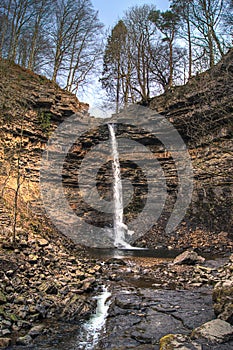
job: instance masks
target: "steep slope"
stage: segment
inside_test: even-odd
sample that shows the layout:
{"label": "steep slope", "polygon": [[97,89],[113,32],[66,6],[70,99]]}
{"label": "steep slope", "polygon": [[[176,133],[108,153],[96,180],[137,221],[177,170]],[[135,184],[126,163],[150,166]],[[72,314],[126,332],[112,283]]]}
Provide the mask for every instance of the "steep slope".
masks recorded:
{"label": "steep slope", "polygon": [[[17,343],[24,345],[31,343],[33,339],[41,334],[57,334],[53,322],[50,327],[48,323],[43,324],[44,320],[78,321],[90,315],[95,307],[95,303],[92,299],[92,294],[97,282],[100,266],[95,262],[86,259],[83,252],[66,237],[61,235],[44,214],[41,205],[39,187],[39,172],[41,155],[50,134],[63,120],[77,112],[81,121],[84,117],[88,106],[79,102],[75,96],[64,91],[47,79],[6,61],[0,61],[0,347],[5,348],[11,343]],[[15,241],[12,242],[15,217],[16,219]],[[33,328],[36,322],[37,327]]]}
{"label": "steep slope", "polygon": [[[3,59],[0,63],[0,139],[0,183],[2,196],[9,194],[5,199],[9,199],[9,208],[13,209],[13,204],[12,200],[17,186],[17,175],[20,183],[20,198],[27,203],[28,209],[34,202],[38,204],[39,196],[38,186],[41,155],[44,149],[49,137],[59,124],[66,118],[77,112],[82,121],[89,106],[79,102],[76,96],[61,89],[43,76],[39,76],[28,70],[4,60]],[[4,216],[4,210],[2,210],[2,219]]]}
{"label": "steep slope", "polygon": [[[194,190],[192,203],[189,212],[186,217],[186,224],[194,224],[195,229],[202,227],[204,231],[220,233],[220,240],[224,241],[226,236],[232,239],[233,225],[232,199],[233,191],[233,143],[232,139],[233,133],[233,104],[232,100],[233,82],[233,50],[230,50],[223,60],[212,69],[191,79],[185,86],[177,87],[165,94],[155,98],[150,103],[150,108],[157,110],[160,114],[165,115],[171,123],[175,126],[182,136],[188,146],[192,159],[194,171],[195,186]],[[204,244],[208,241],[208,244],[214,246],[217,240],[211,235],[203,235],[200,229],[198,241],[195,245]],[[193,244],[193,229],[190,233],[186,234],[184,239],[187,245]],[[183,236],[178,232],[179,239]]]}

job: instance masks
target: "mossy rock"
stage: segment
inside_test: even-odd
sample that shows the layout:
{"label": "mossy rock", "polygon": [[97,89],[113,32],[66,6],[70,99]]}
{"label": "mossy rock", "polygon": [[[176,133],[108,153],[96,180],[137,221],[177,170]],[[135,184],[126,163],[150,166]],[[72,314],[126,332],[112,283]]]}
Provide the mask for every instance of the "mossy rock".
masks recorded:
{"label": "mossy rock", "polygon": [[18,321],[18,317],[14,314],[9,314],[9,317],[11,321],[16,322]]}
{"label": "mossy rock", "polygon": [[160,347],[160,350],[171,350],[173,349],[173,345],[170,343],[175,339],[175,335],[173,334],[169,334],[164,336],[160,339],[159,343]]}

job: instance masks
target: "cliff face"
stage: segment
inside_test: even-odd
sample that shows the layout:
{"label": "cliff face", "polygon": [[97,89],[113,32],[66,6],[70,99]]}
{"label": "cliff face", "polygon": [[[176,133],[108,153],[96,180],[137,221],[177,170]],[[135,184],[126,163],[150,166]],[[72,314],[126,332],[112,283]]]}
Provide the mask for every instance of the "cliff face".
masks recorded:
{"label": "cliff face", "polygon": [[[117,117],[119,123],[116,129],[117,137],[131,139],[144,145],[152,152],[162,168],[165,176],[168,195],[164,208],[159,220],[154,219],[154,226],[134,243],[132,237],[130,242],[142,246],[156,247],[158,245],[168,245],[172,247],[190,247],[212,249],[220,247],[224,250],[232,249],[232,205],[233,183],[232,175],[233,165],[232,161],[233,105],[232,101],[233,81],[233,51],[230,51],[222,61],[213,69],[191,79],[185,86],[177,87],[165,94],[151,100],[149,107],[167,118],[180,133],[187,146],[192,162],[194,174],[194,189],[191,203],[181,224],[170,235],[165,232],[166,225],[173,211],[177,199],[178,185],[177,168],[173,157],[151,132],[145,129],[145,124],[137,122],[138,127],[121,124],[121,115]],[[106,124],[83,135],[66,159],[64,177],[64,185],[67,197],[71,206],[79,216],[85,217],[85,221],[99,227],[112,226],[112,215],[99,212],[88,205],[83,199],[81,190],[77,185],[78,181],[79,167],[82,161],[91,149],[91,147],[108,139],[109,133]],[[132,155],[129,150],[128,157],[126,151],[124,157],[120,157],[122,177],[130,180],[133,187],[132,197],[124,211],[124,220],[128,224],[142,212],[146,204],[148,193],[148,184],[145,175],[139,165],[132,161]],[[96,181],[100,197],[111,200],[112,175],[111,164],[108,160],[99,170]],[[143,153],[137,158],[141,161],[156,162]],[[90,167],[94,169],[94,158],[98,159],[101,155],[97,151]],[[146,218],[142,215],[139,226],[142,225],[141,236],[143,231],[143,220]],[[151,180],[153,176],[151,172],[149,176]],[[128,188],[129,196],[132,189]],[[155,198],[154,206],[158,205]],[[114,122],[114,118],[107,122]],[[161,136],[164,130],[160,130]],[[155,185],[157,180],[153,179]],[[93,245],[95,238],[93,234]]]}
{"label": "cliff face", "polygon": [[[233,104],[232,100],[233,82],[233,49],[214,68],[204,73],[192,78],[185,86],[178,87],[167,93],[153,99],[150,104],[150,108],[158,110],[159,113],[165,115],[173,124],[181,134],[189,149],[193,164],[195,184],[192,202],[189,210],[186,216],[186,223],[194,224],[194,228],[202,227],[212,232],[217,232],[222,234],[221,239],[229,234],[229,239],[233,229],[232,197],[233,193],[233,143],[232,139],[233,133]],[[187,236],[187,242],[191,242],[191,238]],[[205,238],[199,240],[204,243]],[[192,229],[189,234],[192,235]],[[212,243],[214,245],[214,237]]]}
{"label": "cliff face", "polygon": [[43,76],[39,76],[28,70],[6,61],[0,61],[0,110],[1,118],[0,122],[1,130],[1,151],[2,159],[9,160],[16,159],[20,150],[20,159],[24,174],[31,181],[38,181],[38,169],[41,153],[48,138],[56,127],[67,117],[75,113],[79,113],[82,120],[85,111],[87,110],[88,106],[79,102],[76,96],[61,89]]}
{"label": "cliff face", "polygon": [[13,217],[14,198],[17,187],[17,176],[20,184],[19,199],[19,213],[22,219],[18,227],[24,226],[25,216],[28,222],[33,219],[28,208],[35,207],[36,212],[40,208],[39,175],[41,156],[49,137],[52,133],[63,120],[77,112],[81,121],[84,117],[89,106],[79,102],[76,96],[61,89],[43,76],[39,76],[28,70],[7,61],[1,60],[0,63],[0,223],[1,227],[9,226],[12,227]]}
{"label": "cliff face", "polygon": [[[191,204],[182,223],[170,234],[165,234],[165,226],[174,209],[178,190],[178,182],[176,165],[171,153],[167,152],[164,146],[149,131],[128,125],[119,124],[117,128],[117,136],[131,139],[144,145],[153,153],[163,170],[166,181],[168,196],[165,207],[158,221],[155,220],[154,226],[134,243],[143,246],[155,247],[160,244],[175,247],[186,246],[201,247],[220,247],[226,250],[232,248],[231,238],[232,226],[232,164],[232,136],[233,106],[231,94],[233,90],[233,51],[230,51],[223,61],[211,70],[193,78],[185,86],[177,87],[167,93],[152,99],[149,107],[167,118],[181,134],[188,148],[194,170],[194,190]],[[20,159],[20,168],[26,181],[21,187],[25,189],[28,180],[30,195],[26,196],[26,190],[20,192],[30,202],[39,199],[38,185],[41,154],[49,137],[56,128],[73,113],[77,113],[76,122],[81,135],[67,152],[62,171],[64,193],[70,207],[82,221],[101,228],[113,226],[113,216],[99,211],[86,202],[79,184],[80,166],[92,148],[109,139],[108,126],[103,121],[99,127],[87,113],[87,105],[81,104],[73,95],[63,91],[43,77],[37,76],[16,66],[10,66],[5,62],[1,62],[1,80],[0,85],[1,97],[1,163],[1,184],[11,184],[8,175],[17,169],[17,159]],[[148,183],[142,168],[130,159],[132,154],[126,155],[121,160],[121,170],[123,178],[129,179],[133,186],[132,197],[124,211],[124,220],[127,224],[141,213],[146,204],[148,192]],[[96,187],[101,198],[112,200],[112,172],[110,158],[100,166],[96,176]],[[95,229],[90,235],[90,244],[96,245]],[[62,142],[56,150],[59,155],[67,147]],[[56,219],[64,226],[73,226],[63,222],[63,216],[59,215]],[[94,155],[96,160],[102,156],[98,151]],[[53,186],[55,178],[51,177],[49,185]],[[20,157],[15,150],[20,148]],[[141,159],[145,159],[145,154],[140,154]],[[13,169],[6,164],[14,164]],[[74,229],[78,231],[82,229],[81,226]],[[143,216],[140,221],[143,227]],[[76,132],[74,127],[72,138]],[[90,171],[93,163],[89,163]],[[132,237],[131,242],[136,239]],[[30,193],[34,193],[34,198]]]}

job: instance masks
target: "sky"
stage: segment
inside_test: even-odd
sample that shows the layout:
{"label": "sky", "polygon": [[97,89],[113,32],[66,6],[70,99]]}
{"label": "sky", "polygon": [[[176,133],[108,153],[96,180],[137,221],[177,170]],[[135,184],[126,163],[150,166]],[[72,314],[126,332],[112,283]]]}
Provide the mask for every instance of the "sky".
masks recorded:
{"label": "sky", "polygon": [[168,9],[169,5],[169,0],[92,0],[92,3],[95,9],[99,11],[99,18],[103,24],[105,24],[106,28],[114,26],[117,22],[123,15],[126,10],[130,7],[137,5],[139,6],[145,4],[151,4],[155,5],[157,9],[161,10],[165,11],[164,10]]}
{"label": "sky", "polygon": [[[92,0],[93,7],[99,12],[99,18],[101,22],[105,25],[106,30],[113,27],[129,8],[136,5],[140,6],[146,4],[151,4],[155,5],[157,9],[164,11],[169,8],[169,0]],[[97,77],[96,82],[94,82],[86,88],[84,93],[77,97],[79,97],[81,101],[86,102],[91,106],[89,110],[91,114],[97,117],[109,117],[109,115],[106,115],[104,111],[102,110],[101,105],[106,96],[104,91],[101,88],[101,84],[99,83]]]}

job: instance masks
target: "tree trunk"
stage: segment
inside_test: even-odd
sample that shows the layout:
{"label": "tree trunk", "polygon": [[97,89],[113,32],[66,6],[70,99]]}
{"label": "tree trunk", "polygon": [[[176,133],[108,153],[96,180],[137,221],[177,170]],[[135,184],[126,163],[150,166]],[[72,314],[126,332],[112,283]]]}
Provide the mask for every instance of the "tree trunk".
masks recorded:
{"label": "tree trunk", "polygon": [[189,19],[187,19],[188,33],[188,45],[189,49],[188,47],[189,57],[189,63],[188,78],[190,79],[192,76],[192,49],[191,34],[191,30],[190,23]]}

